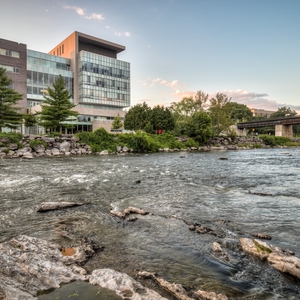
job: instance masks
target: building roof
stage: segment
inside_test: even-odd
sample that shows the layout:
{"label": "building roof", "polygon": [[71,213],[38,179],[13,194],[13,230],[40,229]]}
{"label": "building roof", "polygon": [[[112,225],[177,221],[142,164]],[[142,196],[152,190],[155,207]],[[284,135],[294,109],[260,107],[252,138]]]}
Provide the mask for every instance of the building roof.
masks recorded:
{"label": "building roof", "polygon": [[120,45],[112,42],[91,36],[80,32],[75,31],[76,34],[78,38],[78,42],[80,43],[81,42],[95,45],[99,47],[106,48],[114,51],[117,53],[119,53],[125,50],[126,49],[125,46]]}

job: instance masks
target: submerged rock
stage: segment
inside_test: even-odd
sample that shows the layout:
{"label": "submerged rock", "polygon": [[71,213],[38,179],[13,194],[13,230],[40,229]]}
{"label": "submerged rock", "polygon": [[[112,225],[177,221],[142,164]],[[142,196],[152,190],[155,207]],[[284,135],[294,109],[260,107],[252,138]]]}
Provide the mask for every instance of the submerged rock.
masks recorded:
{"label": "submerged rock", "polygon": [[270,245],[262,241],[255,239],[241,238],[240,241],[243,250],[254,255],[259,257],[262,259],[266,259],[270,264],[272,266],[281,272],[288,273],[300,279],[300,259],[292,255],[289,251],[285,251],[281,248]]}
{"label": "submerged rock", "polygon": [[196,291],[198,292],[194,292],[193,297],[194,295],[195,299],[202,300],[228,300],[227,296],[226,296],[222,294],[217,294],[214,292],[208,292],[200,290]]}
{"label": "submerged rock", "polygon": [[157,277],[155,273],[144,271],[140,271],[138,274],[139,277],[146,278],[150,278],[157,282],[161,287],[165,289],[178,299],[183,300],[193,300],[187,294],[185,289],[182,286],[182,285],[174,283],[171,283],[163,279],[164,278]]}
{"label": "submerged rock", "polygon": [[[122,219],[123,219],[127,216],[131,214],[135,214],[146,215],[150,213],[142,209],[134,207],[129,207],[125,209],[124,208],[124,212],[117,211],[115,210],[111,210],[110,213],[111,214]],[[127,218],[126,220],[130,221],[138,219],[136,218]]]}
{"label": "submerged rock", "polygon": [[84,205],[85,203],[67,202],[42,202],[39,207],[37,211],[38,212],[44,212],[56,210],[73,207],[80,206]]}
{"label": "submerged rock", "polygon": [[163,288],[173,295],[176,299],[183,300],[191,300],[195,299],[204,300],[226,300],[228,299],[226,295],[221,294],[217,294],[214,292],[210,292],[199,290],[195,292],[193,292],[193,298],[189,297],[186,291],[181,284],[171,283],[159,277],[154,273],[145,271],[140,271],[138,274],[139,277],[153,279],[157,284],[158,282],[159,286]]}

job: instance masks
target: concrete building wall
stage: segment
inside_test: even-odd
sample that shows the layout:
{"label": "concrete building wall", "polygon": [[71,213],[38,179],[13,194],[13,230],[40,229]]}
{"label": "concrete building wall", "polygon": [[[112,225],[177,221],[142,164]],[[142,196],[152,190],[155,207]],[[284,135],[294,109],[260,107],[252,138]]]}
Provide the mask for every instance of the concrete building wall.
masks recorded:
{"label": "concrete building wall", "polygon": [[22,100],[20,100],[16,106],[21,109],[19,112],[25,113],[27,108],[27,63],[26,65],[27,57],[27,48],[26,44],[23,44],[7,40],[0,39],[0,48],[8,50],[15,51],[19,52],[20,56],[19,58],[9,56],[5,55],[0,55],[0,65],[8,66],[13,67],[18,67],[20,73],[6,72],[7,76],[13,80],[13,88],[22,95]]}
{"label": "concrete building wall", "polygon": [[251,110],[253,114],[253,116],[258,117],[265,117],[270,118],[270,116],[276,111],[271,111],[262,109],[258,109],[252,108]]}

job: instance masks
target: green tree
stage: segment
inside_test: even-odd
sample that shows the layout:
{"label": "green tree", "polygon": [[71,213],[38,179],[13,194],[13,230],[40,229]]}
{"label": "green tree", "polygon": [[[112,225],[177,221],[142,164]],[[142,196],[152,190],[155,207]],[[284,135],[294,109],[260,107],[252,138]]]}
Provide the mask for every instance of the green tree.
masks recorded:
{"label": "green tree", "polygon": [[208,95],[201,91],[198,91],[194,97],[187,97],[183,98],[180,102],[173,102],[171,105],[171,110],[175,115],[177,114],[181,116],[190,116],[194,113],[205,109],[207,105],[208,101]]}
{"label": "green tree", "polygon": [[37,118],[34,114],[30,113],[26,114],[24,116],[25,123],[25,126],[28,127],[36,126],[38,122],[37,119]]}
{"label": "green tree", "polygon": [[112,128],[113,130],[120,129],[122,126],[123,128],[123,122],[121,120],[120,114],[119,114],[115,117],[114,118],[114,119],[112,123]]}
{"label": "green tree", "polygon": [[292,117],[297,115],[297,112],[295,110],[291,110],[288,106],[288,108],[286,107],[282,107],[280,108],[270,116],[271,118],[282,117]]}
{"label": "green tree", "polygon": [[208,113],[204,111],[199,111],[194,113],[191,117],[190,122],[187,126],[187,132],[188,136],[192,137],[198,142],[201,144],[205,144],[212,136],[212,121]]}
{"label": "green tree", "polygon": [[169,130],[173,130],[175,126],[175,123],[174,118],[169,108],[166,108],[163,106],[156,105],[151,111],[149,115],[149,120],[152,126],[153,130],[157,131],[158,130],[164,130],[168,131]]}
{"label": "green tree", "polygon": [[134,106],[129,109],[125,116],[124,124],[124,128],[128,130],[144,130],[149,120],[151,109],[145,102],[142,104],[138,104]]}
{"label": "green tree", "polygon": [[228,98],[225,94],[221,93],[217,93],[215,97],[211,99],[210,100],[210,104],[209,111],[212,122],[212,125],[213,135],[216,136],[220,135],[220,133],[228,131],[230,127],[233,123],[231,119],[230,112],[230,106],[227,104],[231,102],[231,98]]}
{"label": "green tree", "polygon": [[253,119],[253,114],[252,112],[246,105],[237,103],[235,102],[228,102],[230,103],[225,104],[229,106],[231,120],[235,123],[248,121]]}
{"label": "green tree", "polygon": [[207,107],[209,101],[208,96],[209,95],[199,90],[194,97],[184,97],[181,101],[172,103],[170,109],[173,115],[175,123],[175,134],[180,135],[188,135],[189,127],[190,122],[191,124],[191,118],[193,114],[197,112],[204,111]]}
{"label": "green tree", "polygon": [[59,128],[61,133],[63,127],[68,128],[69,126],[63,123],[68,120],[69,117],[78,117],[78,112],[71,110],[76,106],[70,102],[71,96],[69,92],[65,87],[65,82],[62,76],[60,74],[58,78],[53,84],[53,88],[48,87],[47,92],[48,96],[44,96],[45,100],[41,106],[42,110],[39,117],[40,120],[39,125],[43,126],[43,127],[52,129],[53,131],[57,131]]}
{"label": "green tree", "polygon": [[12,129],[17,128],[18,125],[22,123],[22,114],[18,113],[19,108],[15,107],[18,101],[22,99],[22,95],[20,94],[10,87],[12,80],[7,77],[5,69],[0,67],[0,132],[2,132],[2,127],[7,127]]}

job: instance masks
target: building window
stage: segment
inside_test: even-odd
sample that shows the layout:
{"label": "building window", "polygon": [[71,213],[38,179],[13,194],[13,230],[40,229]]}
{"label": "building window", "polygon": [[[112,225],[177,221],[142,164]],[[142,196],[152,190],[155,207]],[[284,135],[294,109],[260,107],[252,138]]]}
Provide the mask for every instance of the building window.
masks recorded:
{"label": "building window", "polygon": [[0,67],[5,68],[7,72],[10,72],[19,74],[20,73],[20,69],[21,68],[17,67],[2,65],[0,63]]}
{"label": "building window", "polygon": [[62,44],[62,54],[64,54],[64,44]]}
{"label": "building window", "polygon": [[4,49],[2,48],[0,48],[0,55],[10,56],[11,57],[20,58],[20,53],[16,51]]}

